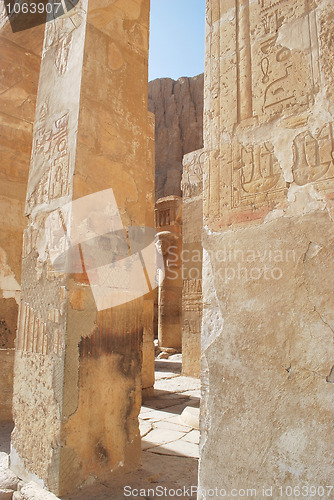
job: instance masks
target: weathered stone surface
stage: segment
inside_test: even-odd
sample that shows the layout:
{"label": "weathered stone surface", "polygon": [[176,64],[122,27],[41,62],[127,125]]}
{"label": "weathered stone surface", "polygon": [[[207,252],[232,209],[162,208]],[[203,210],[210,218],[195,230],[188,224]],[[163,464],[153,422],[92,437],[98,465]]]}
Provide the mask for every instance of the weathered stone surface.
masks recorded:
{"label": "weathered stone surface", "polygon": [[[14,349],[20,293],[23,231],[26,224],[24,213],[24,206],[31,151],[37,89],[43,38],[43,27],[37,27],[25,32],[13,33],[10,25],[1,23],[0,42],[0,154],[1,161],[0,172],[0,329],[0,349]],[[13,358],[11,352],[1,351],[0,374],[0,421],[11,419]]]}
{"label": "weathered stone surface", "polygon": [[17,489],[18,479],[16,475],[9,469],[8,468],[0,467],[0,488],[5,489],[15,490]]}
{"label": "weathered stone surface", "polygon": [[[153,129],[147,110],[147,69],[149,0],[109,3],[102,7],[96,0],[82,0],[67,15],[47,23],[36,109],[33,149],[29,177],[26,206],[28,225],[24,235],[22,278],[22,292],[16,349],[14,396],[15,428],[12,435],[11,466],[25,481],[33,479],[58,495],[70,490],[91,476],[102,476],[118,469],[136,467],[140,459],[140,439],[137,419],[141,403],[143,308],[143,297],[112,307],[97,307],[88,280],[89,268],[85,274],[82,267],[67,274],[54,268],[47,245],[47,217],[58,217],[66,203],[70,203],[73,214],[75,202],[83,197],[111,188],[117,204],[122,226],[154,226],[153,162],[149,160],[148,143]],[[88,202],[82,209],[89,212],[88,235],[101,235],[100,214]],[[70,222],[71,236],[80,230],[80,226]],[[103,241],[99,240],[99,251],[103,246]]]}
{"label": "weathered stone surface", "polygon": [[33,482],[30,482],[24,486],[20,491],[20,495],[19,499],[22,500],[60,500],[54,494],[48,491],[41,487],[37,484]]}
{"label": "weathered stone surface", "polygon": [[149,110],[155,114],[155,165],[156,181],[155,190],[157,199],[171,195],[182,196],[180,187],[182,172],[182,161],[183,155],[203,147],[203,74],[191,78],[183,77],[175,81],[169,78],[157,79],[149,82]]}
{"label": "weathered stone surface", "polygon": [[204,491],[215,486],[226,490],[251,487],[260,492],[265,485],[273,487],[273,498],[290,495],[286,487],[328,485],[332,478],[333,409],[333,385],[328,381],[333,365],[334,306],[332,289],[333,263],[333,198],[334,188],[333,133],[334,111],[328,66],[331,60],[329,37],[334,13],[332,4],[321,1],[282,0],[278,2],[241,0],[237,2],[209,2],[207,13],[207,52],[205,98],[204,234],[202,360],[201,452],[199,480],[202,492],[199,498],[206,498]]}
{"label": "weathered stone surface", "polygon": [[187,376],[200,377],[202,303],[202,244],[203,198],[203,149],[185,155],[183,161],[182,189],[183,199],[182,244],[182,278],[183,282],[182,299],[182,373]]}
{"label": "weathered stone surface", "polygon": [[182,199],[177,196],[171,196],[159,199],[156,203],[156,225],[163,255],[165,271],[165,276],[163,281],[158,288],[158,338],[160,347],[181,348],[182,342],[182,265],[181,261],[182,243]]}
{"label": "weathered stone surface", "polygon": [[7,421],[12,420],[12,406],[13,388],[14,366],[14,361],[15,349],[0,349],[0,365],[1,369],[0,384],[0,421]]}

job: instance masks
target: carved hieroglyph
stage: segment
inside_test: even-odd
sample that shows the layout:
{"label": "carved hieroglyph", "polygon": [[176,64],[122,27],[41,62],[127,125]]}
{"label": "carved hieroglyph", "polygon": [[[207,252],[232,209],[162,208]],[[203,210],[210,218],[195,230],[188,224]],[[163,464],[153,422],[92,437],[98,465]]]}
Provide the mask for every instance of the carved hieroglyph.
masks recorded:
{"label": "carved hieroglyph", "polygon": [[182,371],[184,375],[199,377],[201,362],[201,332],[202,310],[202,247],[203,193],[203,167],[204,155],[203,150],[198,150],[184,156],[183,163],[182,189],[183,195],[182,257],[182,277],[183,281],[182,296]]}

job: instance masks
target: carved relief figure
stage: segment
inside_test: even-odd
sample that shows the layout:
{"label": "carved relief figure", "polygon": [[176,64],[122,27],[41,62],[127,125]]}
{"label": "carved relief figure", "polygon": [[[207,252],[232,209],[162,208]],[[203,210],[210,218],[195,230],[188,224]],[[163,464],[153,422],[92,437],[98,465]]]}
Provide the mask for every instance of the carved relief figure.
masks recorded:
{"label": "carved relief figure", "polygon": [[241,187],[245,193],[253,194],[262,192],[266,192],[274,188],[278,183],[281,176],[281,172],[276,158],[274,154],[274,148],[268,141],[262,145],[241,146],[240,151],[240,157],[237,169],[239,171]]}
{"label": "carved relief figure", "polygon": [[294,160],[293,169],[294,179],[297,185],[302,185],[319,180],[326,177],[330,167],[333,163],[334,155],[333,128],[333,122],[321,128],[318,134],[312,135],[309,131],[296,135],[293,146]]}
{"label": "carved relief figure", "polygon": [[68,148],[68,136],[69,114],[68,112],[62,115],[59,119],[55,120],[53,127],[51,129],[47,129],[43,120],[36,134],[33,147],[33,155],[42,157],[43,164],[42,169],[44,173],[31,196],[29,202],[30,208],[42,203],[47,203],[51,200],[69,194],[69,178],[70,156]]}

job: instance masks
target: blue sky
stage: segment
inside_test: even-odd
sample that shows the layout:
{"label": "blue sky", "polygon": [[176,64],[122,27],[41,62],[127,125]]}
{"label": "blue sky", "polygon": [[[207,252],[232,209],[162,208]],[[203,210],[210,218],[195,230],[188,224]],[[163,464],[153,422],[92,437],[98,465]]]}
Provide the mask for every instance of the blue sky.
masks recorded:
{"label": "blue sky", "polygon": [[182,76],[194,76],[204,71],[204,32],[205,10],[205,0],[151,0],[150,43],[149,70],[149,81],[156,78],[167,77],[176,79]]}

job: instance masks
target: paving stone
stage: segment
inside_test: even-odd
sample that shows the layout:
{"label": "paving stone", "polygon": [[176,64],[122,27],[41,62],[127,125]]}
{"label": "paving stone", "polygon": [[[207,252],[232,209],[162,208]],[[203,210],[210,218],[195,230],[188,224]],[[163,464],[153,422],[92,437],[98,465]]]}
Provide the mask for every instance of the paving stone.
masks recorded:
{"label": "paving stone", "polygon": [[172,378],[179,377],[179,375],[178,373],[168,372],[156,372],[155,377],[155,389],[156,387],[157,381],[168,379]]}
{"label": "paving stone", "polygon": [[145,442],[150,442],[154,446],[166,443],[180,439],[186,434],[183,432],[167,429],[157,428],[149,432],[142,441]]}
{"label": "paving stone", "polygon": [[178,353],[171,355],[169,359],[169,361],[178,362],[182,362],[182,354]]}
{"label": "paving stone", "polygon": [[168,429],[183,432],[189,432],[189,426],[183,425],[173,422],[172,423],[170,420],[158,421],[153,424],[154,428],[161,429]]}
{"label": "paving stone", "polygon": [[5,489],[17,490],[18,479],[16,475],[9,469],[7,468],[1,467],[0,470],[0,488]]}
{"label": "paving stone", "polygon": [[170,442],[163,445],[159,446],[149,449],[149,452],[157,454],[168,455],[175,455],[182,456],[186,457],[199,458],[199,446],[193,443],[188,442],[181,439],[176,441]]}
{"label": "paving stone", "polygon": [[140,434],[142,438],[149,432],[153,429],[152,424],[145,421],[139,421],[139,424]]}
{"label": "paving stone", "polygon": [[157,410],[152,410],[152,411],[144,413],[140,418],[143,420],[145,420],[153,422],[161,420],[165,420],[171,418],[175,416],[172,412],[168,412]]}
{"label": "paving stone", "polygon": [[192,426],[180,421],[180,415],[176,415],[168,419],[168,423],[173,423],[179,425],[186,426],[190,431],[192,428]]}
{"label": "paving stone", "polygon": [[[172,416],[175,415],[181,415],[185,408],[191,406],[192,408],[192,404],[188,401],[190,400],[185,400],[187,401],[183,401],[179,402],[179,404],[168,406],[170,407],[166,408],[164,409],[169,411]],[[197,405],[196,401],[194,404]]]}
{"label": "paving stone", "polygon": [[157,358],[160,359],[168,359],[170,355],[169,354],[168,352],[161,352],[158,356]]}
{"label": "paving stone", "polygon": [[195,430],[195,429],[187,433],[182,439],[184,440],[198,445],[199,443],[200,438],[200,434],[199,430]]}
{"label": "paving stone", "polygon": [[145,401],[145,407],[151,409],[159,409],[168,408],[175,405],[184,403],[187,404],[189,403],[189,398],[188,396],[184,397],[177,397],[175,394],[173,398],[156,398],[155,400],[149,401]]}
{"label": "paving stone", "polygon": [[157,380],[155,384],[155,389],[163,390],[169,392],[176,392],[174,393],[181,392],[191,390],[195,390],[200,388],[200,381],[197,379],[183,376],[179,376],[166,380],[167,379]]}
{"label": "paving stone", "polygon": [[145,412],[151,411],[151,408],[148,408],[144,406],[142,406],[141,409],[140,414],[147,413]]}

